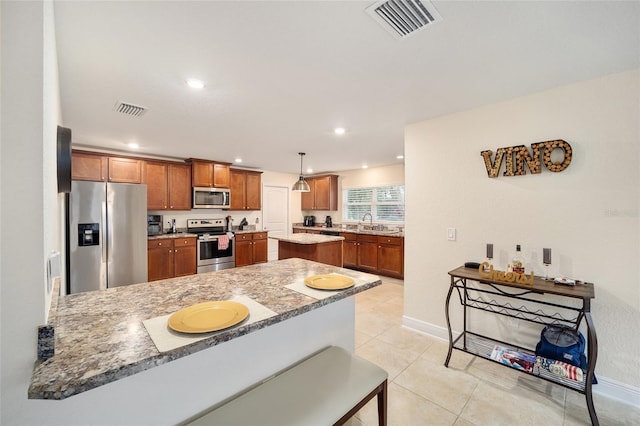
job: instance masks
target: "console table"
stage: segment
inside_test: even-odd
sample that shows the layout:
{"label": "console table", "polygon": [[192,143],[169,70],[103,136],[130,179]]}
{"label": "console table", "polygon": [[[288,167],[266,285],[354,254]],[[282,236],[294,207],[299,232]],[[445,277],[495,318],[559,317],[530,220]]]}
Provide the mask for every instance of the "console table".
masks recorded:
{"label": "console table", "polygon": [[[588,367],[581,382],[556,376],[541,368],[531,373],[520,371],[560,385],[585,395],[591,421],[594,426],[599,425],[592,397],[592,385],[597,357],[597,338],[590,307],[591,299],[595,298],[593,283],[586,283],[569,286],[557,284],[536,276],[532,284],[509,283],[482,278],[478,269],[461,266],[449,272],[451,284],[444,304],[449,338],[449,348],[445,364],[447,368],[454,348],[496,362],[490,358],[493,347],[498,344],[514,350],[531,354],[535,354],[534,350],[507,343],[468,330],[467,308],[472,308],[487,312],[543,325],[565,325],[577,330],[584,319],[587,329],[587,361]],[[450,300],[455,289],[463,309],[463,331],[454,341],[451,327],[449,310]],[[469,280],[479,284],[472,286],[467,285]]]}

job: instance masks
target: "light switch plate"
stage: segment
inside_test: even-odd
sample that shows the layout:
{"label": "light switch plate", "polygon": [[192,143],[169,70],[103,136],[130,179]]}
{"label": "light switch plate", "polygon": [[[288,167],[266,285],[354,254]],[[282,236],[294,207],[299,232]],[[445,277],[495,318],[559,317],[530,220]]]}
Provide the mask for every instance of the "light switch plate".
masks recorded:
{"label": "light switch plate", "polygon": [[456,228],[447,228],[447,240],[450,241],[455,241],[456,239]]}

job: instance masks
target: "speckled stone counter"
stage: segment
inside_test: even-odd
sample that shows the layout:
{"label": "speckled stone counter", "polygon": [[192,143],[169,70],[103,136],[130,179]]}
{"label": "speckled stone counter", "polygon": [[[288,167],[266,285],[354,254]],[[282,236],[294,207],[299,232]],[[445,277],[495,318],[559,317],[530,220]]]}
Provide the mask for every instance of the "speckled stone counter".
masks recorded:
{"label": "speckled stone counter", "polygon": [[182,238],[193,237],[197,237],[197,234],[190,233],[184,232],[176,232],[178,233],[168,234],[163,234],[151,236],[147,236],[149,240],[163,239],[172,238]]}
{"label": "speckled stone counter", "polygon": [[294,224],[292,228],[306,231],[310,230],[335,232],[357,234],[376,235],[381,236],[385,236],[404,237],[404,231],[394,230],[385,230],[381,231],[377,230],[366,230],[350,229],[342,227],[329,227],[329,228],[321,226],[308,227],[298,224]]}
{"label": "speckled stone counter", "polygon": [[319,244],[332,242],[336,241],[340,241],[344,240],[344,237],[337,236],[333,236],[314,234],[308,234],[301,233],[297,234],[291,234],[284,236],[274,236],[270,237],[270,238],[286,242],[298,244]]}
{"label": "speckled stone counter", "polygon": [[[55,355],[35,366],[28,394],[30,399],[63,399],[136,374],[235,339],[333,303],[380,284],[380,279],[376,276],[299,259],[289,259],[279,261],[203,274],[58,297],[55,315],[50,322],[55,324]],[[144,320],[168,314],[193,304],[211,300],[225,300],[234,295],[244,295],[274,311],[277,315],[261,321],[220,333],[187,346],[161,353],[156,348],[142,323]],[[333,296],[319,300],[283,287],[314,274],[339,273],[363,281],[363,285],[336,292]]]}

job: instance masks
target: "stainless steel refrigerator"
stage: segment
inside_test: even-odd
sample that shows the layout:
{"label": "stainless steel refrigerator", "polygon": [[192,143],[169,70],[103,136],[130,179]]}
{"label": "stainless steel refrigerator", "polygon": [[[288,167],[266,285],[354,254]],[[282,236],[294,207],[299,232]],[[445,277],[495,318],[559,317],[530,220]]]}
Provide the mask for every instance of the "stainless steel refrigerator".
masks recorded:
{"label": "stainless steel refrigerator", "polygon": [[97,182],[73,181],[68,201],[67,240],[67,290],[69,294],[109,288],[143,282],[147,282],[147,229],[146,224],[147,206],[146,185]]}

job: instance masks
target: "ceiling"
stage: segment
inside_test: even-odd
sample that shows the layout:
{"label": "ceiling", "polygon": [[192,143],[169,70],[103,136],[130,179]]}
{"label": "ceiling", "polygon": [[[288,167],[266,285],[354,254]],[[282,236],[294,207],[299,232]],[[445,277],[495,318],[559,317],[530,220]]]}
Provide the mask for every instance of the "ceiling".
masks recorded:
{"label": "ceiling", "polygon": [[[74,146],[128,151],[127,142],[138,142],[138,152],[176,158],[194,157],[229,162],[240,156],[244,166],[297,174],[300,169],[299,150],[307,153],[303,163],[315,173],[402,163],[396,156],[403,154],[403,131],[407,124],[587,79],[640,67],[640,2],[542,1],[433,1],[443,20],[398,41],[364,11],[373,1],[116,1],[112,2],[58,1],[54,3],[63,125],[72,129]],[[141,117],[132,117],[113,111],[118,100],[149,108]],[[201,91],[189,88],[185,82],[188,78],[200,78],[206,85]],[[345,135],[335,136],[334,127],[345,127]]]}

